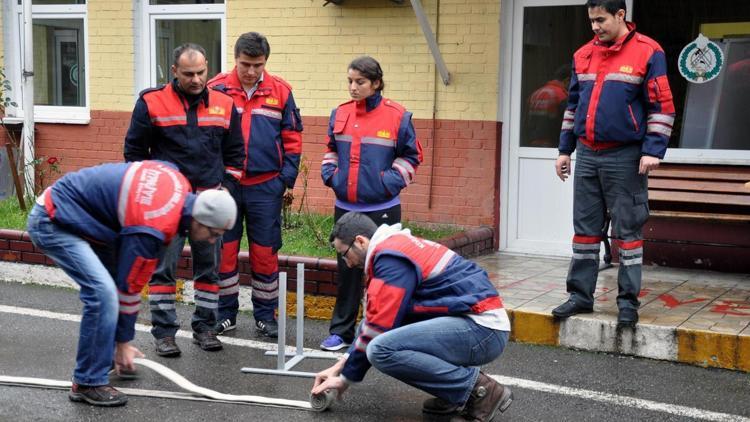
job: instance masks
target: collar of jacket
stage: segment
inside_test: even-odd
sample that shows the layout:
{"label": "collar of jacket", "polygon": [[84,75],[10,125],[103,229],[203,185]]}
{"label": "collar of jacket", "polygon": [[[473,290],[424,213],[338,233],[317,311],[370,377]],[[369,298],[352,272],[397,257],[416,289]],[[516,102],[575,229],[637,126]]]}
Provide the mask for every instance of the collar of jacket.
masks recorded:
{"label": "collar of jacket", "polygon": [[356,104],[358,113],[370,112],[376,108],[380,103],[382,99],[382,95],[378,90],[374,94],[368,97],[364,100],[357,101]]}
{"label": "collar of jacket", "polygon": [[[224,83],[225,87],[229,89],[235,89],[245,91],[237,74],[237,70],[236,65],[232,70],[227,76]],[[259,94],[268,94],[271,88],[269,85],[270,74],[265,70],[264,70],[257,88],[256,91]]]}
{"label": "collar of jacket", "polygon": [[594,46],[602,46],[613,52],[619,51],[623,46],[626,43],[636,34],[635,28],[637,28],[633,22],[625,22],[628,29],[628,33],[616,40],[612,44],[602,43],[598,41],[598,40],[595,34],[594,39]]}
{"label": "collar of jacket", "polygon": [[[175,77],[172,81],[172,89],[190,106],[194,105],[189,100],[188,94],[184,93]],[[209,95],[208,91],[207,86],[205,86],[201,93],[197,95],[197,99],[193,102],[201,101],[201,99],[204,103],[204,107],[208,107],[209,103]]]}

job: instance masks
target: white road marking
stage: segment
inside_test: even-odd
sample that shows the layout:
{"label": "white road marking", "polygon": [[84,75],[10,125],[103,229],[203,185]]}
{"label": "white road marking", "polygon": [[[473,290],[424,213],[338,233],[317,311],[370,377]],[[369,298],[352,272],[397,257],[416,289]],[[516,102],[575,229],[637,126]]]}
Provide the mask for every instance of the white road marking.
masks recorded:
{"label": "white road marking", "polygon": [[[597,401],[616,405],[666,413],[679,416],[721,422],[750,422],[750,418],[731,414],[716,412],[695,408],[606,393],[545,383],[519,378],[496,375],[491,376],[502,384],[530,390],[576,397],[586,400]],[[0,305],[0,312],[21,315],[38,317],[75,322],[80,322],[80,316],[35,309],[3,305]],[[270,351],[276,351],[277,344],[250,340],[225,337],[221,337],[223,343],[233,345]],[[142,324],[136,324],[136,331],[150,332],[150,327]],[[192,338],[192,334],[181,329],[176,336],[187,338]],[[295,348],[289,346],[285,349],[287,353],[294,353]],[[341,354],[331,353],[332,356],[340,356]],[[304,349],[308,351],[317,351],[313,349]]]}
{"label": "white road marking", "polygon": [[542,392],[558,394],[627,407],[636,408],[667,413],[679,416],[711,421],[728,422],[750,422],[750,418],[746,417],[671,404],[663,403],[637,398],[606,393],[539,382],[518,378],[496,375],[490,375],[501,384]]}
{"label": "white road marking", "polygon": [[[81,317],[78,315],[59,313],[42,310],[3,305],[0,305],[0,312],[21,315],[39,317],[74,322],[80,322]],[[277,351],[277,344],[247,339],[240,339],[231,337],[219,336],[223,344],[239,346],[268,351]],[[336,359],[344,354],[341,353],[329,352],[321,351],[316,349],[304,348],[304,352],[313,354],[317,356]],[[142,324],[135,324],[135,330],[137,331],[150,333],[151,326]],[[179,330],[176,335],[178,337],[192,339],[192,332]],[[288,354],[295,354],[296,348],[292,346],[287,346],[285,352]]]}

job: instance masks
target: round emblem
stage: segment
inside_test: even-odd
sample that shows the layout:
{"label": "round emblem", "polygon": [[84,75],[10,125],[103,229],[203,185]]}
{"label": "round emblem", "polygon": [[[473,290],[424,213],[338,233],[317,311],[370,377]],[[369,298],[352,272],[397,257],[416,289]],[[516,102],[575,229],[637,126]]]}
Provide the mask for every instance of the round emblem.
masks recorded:
{"label": "round emblem", "polygon": [[678,59],[678,67],[681,75],[690,82],[697,83],[704,83],[712,80],[717,77],[723,67],[724,61],[723,52],[717,44],[711,41],[701,33],[695,40],[682,49]]}

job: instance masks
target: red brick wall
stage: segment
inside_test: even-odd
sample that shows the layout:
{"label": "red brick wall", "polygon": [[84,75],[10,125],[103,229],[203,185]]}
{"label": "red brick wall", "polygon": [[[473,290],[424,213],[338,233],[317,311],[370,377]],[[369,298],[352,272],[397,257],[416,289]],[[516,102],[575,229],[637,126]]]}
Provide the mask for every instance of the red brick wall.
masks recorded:
{"label": "red brick wall", "polygon": [[[279,255],[279,271],[288,273],[288,291],[296,291],[296,265],[302,262],[305,266],[305,290],[306,294],[336,296],[337,287],[336,281],[337,264],[335,260],[312,257],[300,257]],[[49,258],[38,248],[34,246],[26,232],[12,230],[0,229],[0,261],[18,262],[28,264],[41,264],[55,266],[54,262]],[[484,227],[459,233],[449,238],[439,240],[446,246],[463,256],[467,257],[490,253],[493,249],[493,234],[491,229]],[[178,263],[177,276],[186,279],[192,278],[190,248],[186,247],[183,251],[182,257]],[[244,285],[250,285],[250,268],[247,251],[239,253],[239,261],[240,283]]]}
{"label": "red brick wall", "polygon": [[[497,174],[499,142],[499,125],[493,121],[469,121],[439,120],[435,123],[433,140],[433,121],[416,119],[414,124],[424,149],[424,161],[417,171],[416,182],[407,188],[402,195],[404,219],[419,222],[454,224],[467,227],[496,226],[498,191],[495,179]],[[61,158],[61,169],[65,172],[101,163],[122,160],[122,145],[129,124],[130,112],[93,111],[91,123],[86,125],[37,124],[36,145],[37,156]],[[332,211],[334,199],[332,192],[320,181],[320,164],[327,140],[327,117],[304,116],[303,157],[309,168],[306,202],[311,210],[327,213]],[[299,179],[294,196],[301,199],[303,182]]]}

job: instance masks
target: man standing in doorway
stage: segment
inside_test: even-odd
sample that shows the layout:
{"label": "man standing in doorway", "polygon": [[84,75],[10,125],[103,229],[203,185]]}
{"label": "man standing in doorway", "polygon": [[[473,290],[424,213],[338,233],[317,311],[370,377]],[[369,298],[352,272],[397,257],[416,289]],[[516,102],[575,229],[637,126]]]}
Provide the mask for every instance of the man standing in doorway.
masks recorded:
{"label": "man standing in doorway", "polygon": [[231,72],[219,74],[209,82],[209,86],[231,95],[240,114],[247,158],[244,164],[244,174],[239,183],[233,181],[230,190],[239,207],[239,215],[235,227],[225,234],[219,273],[220,279],[218,333],[236,329],[236,318],[239,307],[238,255],[243,228],[243,215],[247,229],[251,274],[252,300],[256,329],[260,335],[275,338],[279,332],[274,313],[278,305],[278,251],[281,246],[281,213],[283,199],[292,200],[291,192],[297,178],[302,146],[301,132],[303,128],[299,110],[296,106],[290,85],[282,79],[265,71],[265,66],[270,54],[270,46],[265,36],[256,32],[248,32],[239,37],[234,47],[235,67]]}
{"label": "man standing in doorway", "polygon": [[571,153],[578,150],[574,183],[574,220],[573,255],[567,279],[567,290],[570,294],[569,300],[551,311],[555,317],[564,318],[580,313],[592,312],[598,271],[599,253],[607,209],[612,217],[612,237],[619,250],[618,297],[618,325],[633,326],[637,323],[643,251],[642,227],[649,215],[647,176],[649,171],[657,168],[666,151],[674,120],[675,111],[666,72],[665,53],[657,42],[635,31],[635,25],[625,20],[626,0],[587,0],[586,5],[595,37],[574,54],[569,96],[561,131],[558,158],[555,165],[557,176],[564,181],[571,174]]}
{"label": "man standing in doorway", "polygon": [[[173,81],[162,87],[143,91],[135,106],[130,126],[125,138],[124,155],[127,162],[157,159],[174,163],[189,181],[193,190],[198,192],[228,184],[227,180],[239,180],[245,158],[239,116],[230,97],[220,92],[206,88],[208,72],[205,51],[200,45],[188,43],[174,49]],[[194,281],[196,307],[192,320],[195,341],[203,350],[214,351],[223,348],[215,333],[219,285],[217,269],[219,258],[220,242],[213,243],[190,240]],[[176,289],[175,270],[185,242],[185,236],[178,235],[174,238],[149,283],[149,299],[157,354],[166,357],[177,357],[182,352],[174,340],[179,327],[175,309]]]}

